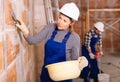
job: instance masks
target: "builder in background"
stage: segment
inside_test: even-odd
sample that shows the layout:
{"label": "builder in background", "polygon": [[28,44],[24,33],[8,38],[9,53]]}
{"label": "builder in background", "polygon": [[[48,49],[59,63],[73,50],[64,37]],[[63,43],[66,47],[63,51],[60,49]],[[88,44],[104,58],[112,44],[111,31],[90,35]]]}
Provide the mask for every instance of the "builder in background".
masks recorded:
{"label": "builder in background", "polygon": [[98,82],[98,76],[97,76],[99,72],[98,64],[97,61],[96,54],[98,51],[100,55],[103,55],[102,46],[102,33],[104,30],[104,24],[102,22],[98,22],[94,24],[94,28],[89,30],[85,35],[83,44],[82,49],[82,55],[86,57],[89,63],[89,65],[83,69],[82,74],[81,72],[81,76],[84,78],[84,82],[90,82],[90,77],[89,79],[90,75],[91,75],[91,76],[94,80],[94,82]]}

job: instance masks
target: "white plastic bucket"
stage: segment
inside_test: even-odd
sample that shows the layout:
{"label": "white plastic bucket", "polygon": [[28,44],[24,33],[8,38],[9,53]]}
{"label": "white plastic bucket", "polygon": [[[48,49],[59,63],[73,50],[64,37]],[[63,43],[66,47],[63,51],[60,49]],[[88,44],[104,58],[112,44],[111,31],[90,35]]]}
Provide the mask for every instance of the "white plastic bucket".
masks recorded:
{"label": "white plastic bucket", "polygon": [[110,77],[109,74],[101,73],[99,74],[98,75],[98,81],[101,82],[109,82],[110,81]]}
{"label": "white plastic bucket", "polygon": [[48,68],[48,72],[49,74],[51,79],[55,81],[60,81],[64,80],[73,79],[79,77],[80,74],[82,69],[88,65],[88,62],[86,58],[84,57],[79,57],[78,60],[74,60],[61,62],[51,64],[46,66],[47,70]]}

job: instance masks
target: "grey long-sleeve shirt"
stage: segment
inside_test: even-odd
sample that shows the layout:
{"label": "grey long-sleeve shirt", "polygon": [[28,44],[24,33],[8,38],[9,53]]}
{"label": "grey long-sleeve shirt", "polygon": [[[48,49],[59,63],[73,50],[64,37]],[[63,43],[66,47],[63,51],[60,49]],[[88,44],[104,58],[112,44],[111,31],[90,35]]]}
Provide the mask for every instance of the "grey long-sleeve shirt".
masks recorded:
{"label": "grey long-sleeve shirt", "polygon": [[[80,53],[80,38],[78,34],[74,32],[72,33],[71,34],[66,44],[66,60],[71,60],[72,59],[73,60],[78,58]],[[56,26],[56,24],[48,24],[50,25],[46,25],[39,33],[34,35],[35,36],[29,35],[29,36],[25,38],[29,44],[35,44],[39,43],[44,40],[45,40],[45,42],[51,37],[52,33],[54,30]],[[68,31],[69,30],[61,30],[63,31],[59,30],[58,31],[54,39],[56,41],[61,42]]]}

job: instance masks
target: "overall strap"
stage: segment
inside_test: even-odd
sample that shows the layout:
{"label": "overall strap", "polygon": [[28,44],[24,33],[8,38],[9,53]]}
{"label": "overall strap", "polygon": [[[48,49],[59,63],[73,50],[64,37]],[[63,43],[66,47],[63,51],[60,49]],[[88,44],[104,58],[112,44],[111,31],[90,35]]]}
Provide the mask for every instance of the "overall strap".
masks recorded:
{"label": "overall strap", "polygon": [[57,28],[56,26],[52,34],[51,39],[53,40],[54,39],[56,34],[57,34]]}
{"label": "overall strap", "polygon": [[[93,35],[92,30],[90,30],[90,31],[93,38],[94,34]],[[98,34],[98,39],[100,39],[100,34]]]}
{"label": "overall strap", "polygon": [[61,41],[64,43],[66,43],[68,39],[69,38],[71,33],[69,31],[65,36],[63,40]]}
{"label": "overall strap", "polygon": [[[66,43],[71,33],[69,31],[65,36],[63,40],[61,41],[65,43]],[[51,39],[53,40],[54,39],[56,34],[57,34],[57,29],[58,31],[57,27],[56,27],[52,34]]]}

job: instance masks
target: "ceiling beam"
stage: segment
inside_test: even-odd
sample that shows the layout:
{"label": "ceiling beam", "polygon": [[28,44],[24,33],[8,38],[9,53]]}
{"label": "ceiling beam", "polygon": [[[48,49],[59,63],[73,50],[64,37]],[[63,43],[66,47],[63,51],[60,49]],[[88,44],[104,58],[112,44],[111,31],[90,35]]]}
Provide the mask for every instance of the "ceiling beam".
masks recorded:
{"label": "ceiling beam", "polygon": [[120,8],[115,8],[117,9],[88,9],[88,11],[120,11]]}

